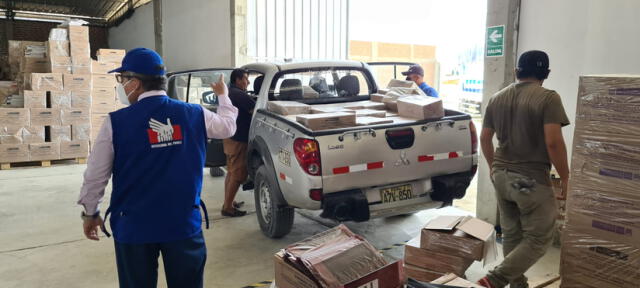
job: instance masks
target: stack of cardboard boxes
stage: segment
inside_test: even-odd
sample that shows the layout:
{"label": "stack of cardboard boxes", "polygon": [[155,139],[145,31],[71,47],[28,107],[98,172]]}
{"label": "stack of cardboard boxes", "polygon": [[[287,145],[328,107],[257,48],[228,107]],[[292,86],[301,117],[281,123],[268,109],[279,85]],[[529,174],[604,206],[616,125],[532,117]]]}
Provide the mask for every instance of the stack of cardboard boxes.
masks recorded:
{"label": "stack of cardboard boxes", "polygon": [[[92,77],[92,61],[90,57],[89,35],[88,26],[69,25],[68,27],[51,29],[48,42],[27,42],[11,41],[12,54],[22,56],[18,64],[12,63],[13,68],[19,65],[19,71],[15,72],[17,85],[19,89],[19,100],[12,99],[10,108],[0,108],[0,163],[8,163],[77,158],[87,157],[92,133],[91,111],[102,115],[115,110],[115,76],[96,73],[96,77]],[[107,102],[111,105],[101,106],[101,102]],[[100,95],[100,89],[109,91]],[[99,95],[94,101],[94,93]]]}
{"label": "stack of cardboard boxes", "polygon": [[562,287],[566,288],[589,287],[610,288],[617,287],[640,287],[640,195],[637,190],[640,173],[640,76],[586,76],[580,78],[579,96],[571,168],[570,190],[568,194],[566,219],[567,223],[563,236],[561,265]]}
{"label": "stack of cardboard boxes", "polygon": [[451,273],[463,278],[466,271],[474,261],[481,261],[491,254],[495,254],[495,237],[493,225],[472,217],[456,216],[439,216],[428,223],[421,231],[421,235],[409,241],[405,246],[405,270],[408,277],[425,282],[429,282]]}
{"label": "stack of cardboard boxes", "polygon": [[92,61],[92,67],[93,71],[92,78],[92,93],[93,101],[91,105],[91,125],[90,129],[91,133],[90,137],[91,141],[94,141],[108,113],[123,107],[116,99],[116,91],[115,93],[116,80],[114,74],[108,74],[108,72],[120,66],[122,59],[125,54],[125,50],[113,49],[99,49],[97,53],[98,61]]}

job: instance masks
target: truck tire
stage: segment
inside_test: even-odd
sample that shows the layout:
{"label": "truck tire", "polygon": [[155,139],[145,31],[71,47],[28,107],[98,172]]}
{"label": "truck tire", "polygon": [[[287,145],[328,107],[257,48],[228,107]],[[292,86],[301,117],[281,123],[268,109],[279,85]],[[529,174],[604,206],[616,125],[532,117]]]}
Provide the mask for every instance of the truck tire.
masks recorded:
{"label": "truck tire", "polygon": [[254,182],[255,184],[254,193],[256,209],[256,213],[261,230],[267,237],[274,238],[280,238],[288,234],[292,229],[294,218],[294,208],[290,207],[278,207],[276,202],[274,193],[279,193],[277,184],[271,175],[268,174],[266,167],[263,165],[257,169]]}
{"label": "truck tire", "polygon": [[223,171],[220,167],[210,167],[209,173],[210,171],[210,176],[215,177],[221,177],[225,175],[224,169]]}

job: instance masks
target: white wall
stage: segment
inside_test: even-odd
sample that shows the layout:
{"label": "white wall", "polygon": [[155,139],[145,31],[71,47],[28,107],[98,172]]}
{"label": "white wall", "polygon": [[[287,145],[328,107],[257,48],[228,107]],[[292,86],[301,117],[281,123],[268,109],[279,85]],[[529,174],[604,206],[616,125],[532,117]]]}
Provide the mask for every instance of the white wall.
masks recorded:
{"label": "white wall", "polygon": [[[169,71],[217,67],[230,67],[235,53],[231,52],[232,41],[230,0],[162,0],[163,24],[163,58]],[[153,2],[137,8],[133,16],[119,25],[109,30],[109,44],[112,49],[130,49],[138,47],[144,47],[155,49]]]}
{"label": "white wall", "polygon": [[[637,13],[640,9],[640,0],[615,0],[611,1],[593,0],[522,0],[518,55],[528,50],[536,49],[545,51],[549,54],[551,74],[543,86],[557,91],[561,96],[568,116],[574,122],[576,108],[579,76],[590,74],[640,74],[640,18]],[[572,145],[574,125],[563,130],[568,147]]]}
{"label": "white wall", "polygon": [[143,47],[153,49],[155,48],[155,44],[153,18],[153,6],[151,2],[136,9],[132,17],[122,22],[119,26],[110,28],[109,30],[108,39],[110,48],[117,49],[123,49],[130,50],[139,47]]}
{"label": "white wall", "polygon": [[164,58],[169,71],[217,67],[230,67],[235,53],[231,51],[232,41],[230,1],[226,0],[164,0],[162,4],[163,16],[163,46]]}

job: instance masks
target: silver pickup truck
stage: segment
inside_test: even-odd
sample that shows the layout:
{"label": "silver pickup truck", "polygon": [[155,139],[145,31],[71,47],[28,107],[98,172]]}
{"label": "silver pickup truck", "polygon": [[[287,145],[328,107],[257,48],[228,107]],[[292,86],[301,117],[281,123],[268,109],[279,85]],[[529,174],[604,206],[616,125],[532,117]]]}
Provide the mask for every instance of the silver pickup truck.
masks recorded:
{"label": "silver pickup truck", "polygon": [[[247,93],[255,96],[257,102],[251,125],[248,155],[249,178],[254,187],[257,216],[262,232],[269,237],[281,237],[289,233],[294,221],[294,209],[322,210],[321,216],[341,221],[365,221],[371,218],[407,214],[426,209],[451,205],[453,200],[462,198],[477,169],[477,132],[469,115],[446,109],[444,118],[433,120],[408,120],[385,124],[313,131],[297,122],[293,118],[275,114],[267,109],[269,101],[295,101],[311,105],[357,102],[370,99],[370,95],[377,92],[379,87],[374,78],[371,66],[365,63],[348,61],[275,64],[259,63],[245,65],[254,84]],[[207,86],[216,79],[216,73],[230,74],[230,69],[207,69],[174,73],[170,77],[169,94],[173,97],[215,109],[215,96]],[[219,140],[210,143],[207,165],[213,167],[226,165]]]}

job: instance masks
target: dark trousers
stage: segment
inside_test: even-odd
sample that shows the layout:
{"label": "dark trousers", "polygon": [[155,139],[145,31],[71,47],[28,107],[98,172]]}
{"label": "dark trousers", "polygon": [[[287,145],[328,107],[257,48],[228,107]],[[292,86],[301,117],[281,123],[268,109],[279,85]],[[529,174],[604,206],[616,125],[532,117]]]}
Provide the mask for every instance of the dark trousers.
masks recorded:
{"label": "dark trousers", "polygon": [[158,258],[161,253],[162,255],[168,288],[176,287],[199,288],[203,287],[203,275],[206,259],[206,248],[204,239],[202,233],[188,239],[165,243],[131,244],[115,242],[115,248],[119,282],[121,288],[154,288],[157,286],[158,270]]}

